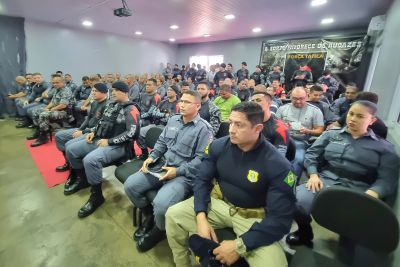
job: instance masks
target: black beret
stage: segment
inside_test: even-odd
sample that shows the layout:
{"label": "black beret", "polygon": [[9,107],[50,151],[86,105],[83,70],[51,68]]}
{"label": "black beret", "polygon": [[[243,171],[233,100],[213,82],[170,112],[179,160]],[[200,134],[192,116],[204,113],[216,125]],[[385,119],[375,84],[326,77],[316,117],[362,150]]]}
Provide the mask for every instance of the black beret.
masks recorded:
{"label": "black beret", "polygon": [[94,88],[98,91],[103,93],[107,93],[108,92],[108,88],[107,88],[106,84],[102,83],[96,83],[94,86]]}
{"label": "black beret", "polygon": [[129,88],[127,84],[123,82],[119,81],[112,83],[112,88],[115,89],[116,89],[123,92],[129,92]]}

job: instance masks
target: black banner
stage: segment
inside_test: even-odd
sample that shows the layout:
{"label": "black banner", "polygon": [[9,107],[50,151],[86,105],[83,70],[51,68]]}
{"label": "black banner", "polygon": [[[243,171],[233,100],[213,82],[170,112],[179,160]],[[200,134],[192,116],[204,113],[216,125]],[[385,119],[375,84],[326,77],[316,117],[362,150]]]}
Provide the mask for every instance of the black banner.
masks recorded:
{"label": "black banner", "polygon": [[265,72],[272,70],[272,66],[276,65],[280,65],[285,74],[286,84],[290,81],[294,71],[299,69],[300,65],[306,65],[311,71],[314,82],[322,75],[323,70],[329,69],[339,77],[343,75],[348,76],[356,72],[359,66],[366,48],[366,36],[357,36],[353,37],[304,39],[296,40],[278,40],[264,41],[262,45],[262,50],[260,64]]}

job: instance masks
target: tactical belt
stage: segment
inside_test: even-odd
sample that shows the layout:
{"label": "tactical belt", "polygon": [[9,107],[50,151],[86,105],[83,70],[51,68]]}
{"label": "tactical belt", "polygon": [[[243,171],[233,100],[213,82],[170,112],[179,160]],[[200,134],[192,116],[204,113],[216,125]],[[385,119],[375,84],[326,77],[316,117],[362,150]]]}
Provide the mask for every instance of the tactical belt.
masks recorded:
{"label": "tactical belt", "polygon": [[233,215],[238,214],[244,218],[248,219],[251,218],[257,218],[262,219],[266,216],[265,209],[263,208],[246,208],[236,207],[223,196],[219,186],[218,184],[215,184],[213,189],[210,195],[214,198],[222,200],[225,202],[230,206],[229,211],[230,216],[235,216]]}

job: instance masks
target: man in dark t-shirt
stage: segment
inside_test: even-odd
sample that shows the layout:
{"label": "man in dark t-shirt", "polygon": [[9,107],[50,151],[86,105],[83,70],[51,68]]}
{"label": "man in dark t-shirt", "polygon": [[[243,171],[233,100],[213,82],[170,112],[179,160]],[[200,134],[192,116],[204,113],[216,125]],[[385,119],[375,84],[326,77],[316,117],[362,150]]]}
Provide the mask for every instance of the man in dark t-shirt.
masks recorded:
{"label": "man in dark t-shirt", "polygon": [[286,156],[287,148],[289,141],[289,133],[288,128],[285,123],[280,120],[273,115],[270,111],[270,106],[272,101],[272,97],[268,94],[263,92],[257,92],[252,96],[251,101],[256,103],[260,105],[264,112],[264,127],[262,131],[263,134],[266,139],[277,148],[280,153],[285,157]]}

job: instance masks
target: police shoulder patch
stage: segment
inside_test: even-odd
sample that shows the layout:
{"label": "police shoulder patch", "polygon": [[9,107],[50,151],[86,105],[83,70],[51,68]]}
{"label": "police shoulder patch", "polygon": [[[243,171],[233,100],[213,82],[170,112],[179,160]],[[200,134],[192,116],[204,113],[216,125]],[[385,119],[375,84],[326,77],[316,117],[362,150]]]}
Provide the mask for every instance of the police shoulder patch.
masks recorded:
{"label": "police shoulder patch", "polygon": [[294,183],[295,185],[296,179],[296,175],[291,171],[289,171],[289,172],[286,177],[285,176],[284,182],[291,187],[293,187]]}
{"label": "police shoulder patch", "polygon": [[259,173],[253,170],[249,170],[247,175],[247,179],[251,182],[253,183],[258,182],[259,174]]}

